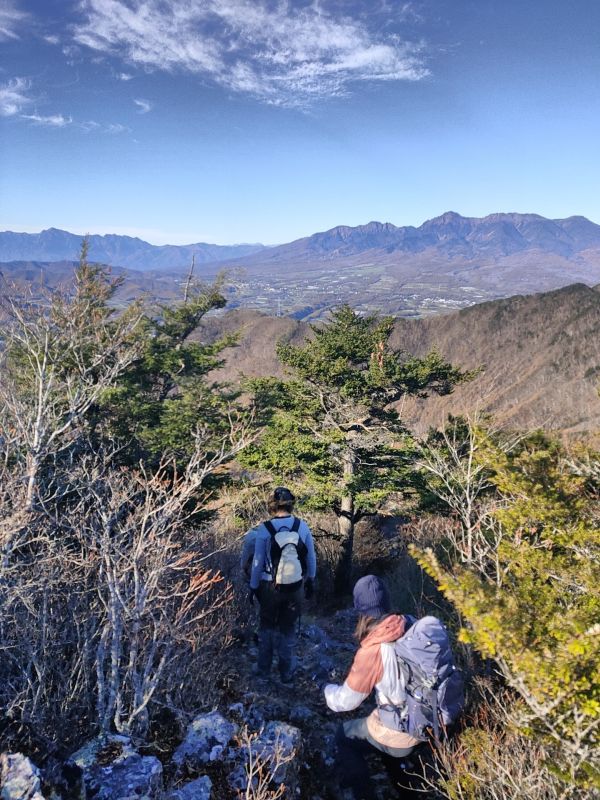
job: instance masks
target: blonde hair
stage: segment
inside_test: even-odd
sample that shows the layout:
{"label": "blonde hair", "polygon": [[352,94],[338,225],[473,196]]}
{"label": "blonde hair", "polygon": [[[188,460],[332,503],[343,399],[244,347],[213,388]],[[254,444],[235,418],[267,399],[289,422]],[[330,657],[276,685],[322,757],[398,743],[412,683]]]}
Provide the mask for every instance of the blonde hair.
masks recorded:
{"label": "blonde hair", "polygon": [[354,638],[360,643],[385,619],[395,614],[391,612],[378,617],[374,617],[360,613],[354,632]]}
{"label": "blonde hair", "polygon": [[373,630],[380,620],[368,615],[360,614],[358,618],[354,633],[354,636],[359,643]]}

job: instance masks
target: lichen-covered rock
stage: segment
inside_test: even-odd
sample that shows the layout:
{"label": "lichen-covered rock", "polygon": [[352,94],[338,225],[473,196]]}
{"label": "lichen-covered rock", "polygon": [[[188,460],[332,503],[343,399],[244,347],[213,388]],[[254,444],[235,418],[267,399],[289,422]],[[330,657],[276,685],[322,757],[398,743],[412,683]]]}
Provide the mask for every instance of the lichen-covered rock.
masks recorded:
{"label": "lichen-covered rock", "polygon": [[4,800],[44,800],[41,790],[40,774],[38,768],[26,757],[19,753],[14,754],[2,753],[0,757],[1,790],[0,797]]}
{"label": "lichen-covered rock", "polygon": [[227,720],[219,712],[215,711],[195,718],[188,728],[184,740],[174,753],[173,758],[174,763],[178,766],[185,764],[199,770],[205,764],[221,759],[226,748],[238,729],[237,725]]}
{"label": "lichen-covered rock", "polygon": [[256,741],[256,751],[262,759],[269,759],[276,767],[273,773],[273,779],[275,783],[289,782],[287,779],[295,767],[301,744],[301,733],[298,728],[281,721],[270,721],[260,733]]}
{"label": "lichen-covered rock", "polygon": [[[295,793],[297,781],[301,743],[301,733],[298,728],[281,721],[270,721],[251,741],[247,748],[240,747],[236,755],[239,762],[229,775],[229,783],[234,789],[242,792],[246,791],[248,780],[248,766],[251,762],[255,764],[260,763],[268,774],[270,780],[277,784],[284,784],[286,788],[285,797],[292,797]],[[259,779],[254,778],[254,784]]]}
{"label": "lichen-covered rock", "polygon": [[163,794],[162,765],[158,759],[153,756],[142,756],[136,753],[107,766],[98,766],[91,769],[84,778],[86,789],[86,800],[132,800],[158,800]]}
{"label": "lichen-covered rock", "polygon": [[129,737],[115,734],[106,734],[97,737],[87,742],[81,748],[71,755],[68,761],[81,769],[84,773],[89,770],[99,765],[106,765],[136,754]]}
{"label": "lichen-covered rock", "polygon": [[323,734],[321,746],[317,752],[316,755],[326,769],[333,767],[335,763],[335,758],[337,746],[336,745],[336,737],[334,732]]}
{"label": "lichen-covered rock", "polygon": [[202,776],[202,777],[188,783],[171,792],[167,795],[166,800],[211,800],[212,782],[208,776]]}
{"label": "lichen-covered rock", "polygon": [[277,696],[269,695],[261,695],[255,692],[249,692],[242,697],[245,702],[245,709],[241,718],[244,724],[252,730],[258,730],[264,726],[268,720],[287,719],[289,710],[289,702]]}
{"label": "lichen-covered rock", "polygon": [[81,769],[85,795],[85,800],[158,800],[162,795],[163,788],[162,773],[162,766],[159,760],[152,756],[142,756],[135,751],[128,737],[115,735],[105,735],[90,741],[72,755],[68,761]]}

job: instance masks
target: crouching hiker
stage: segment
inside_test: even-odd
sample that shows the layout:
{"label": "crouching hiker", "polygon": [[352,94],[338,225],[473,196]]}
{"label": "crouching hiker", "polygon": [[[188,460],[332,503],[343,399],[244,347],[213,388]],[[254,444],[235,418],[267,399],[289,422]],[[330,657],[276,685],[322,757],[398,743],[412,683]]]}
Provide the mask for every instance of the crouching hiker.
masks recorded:
{"label": "crouching hiker", "polygon": [[269,676],[275,645],[278,653],[280,678],[285,683],[291,683],[296,666],[295,651],[296,626],[300,617],[303,593],[308,599],[312,596],[316,567],[316,558],[311,531],[306,523],[293,515],[295,499],[291,491],[283,486],[275,489],[269,503],[271,518],[256,528],[255,546],[250,579],[250,588],[260,604],[260,619],[257,673],[263,677]]}
{"label": "crouching hiker", "polygon": [[462,675],[455,667],[446,632],[441,622],[434,617],[425,617],[417,621],[413,616],[390,613],[389,595],[383,580],[370,574],[358,581],[353,592],[354,607],[359,613],[356,634],[359,644],[350,672],[342,685],[327,684],[323,687],[326,703],[334,712],[346,712],[356,709],[375,689],[377,707],[369,716],[344,722],[338,731],[338,767],[342,787],[350,789],[355,800],[372,800],[376,797],[364,755],[369,752],[380,751],[389,773],[397,775],[402,760],[424,741],[442,736],[444,728],[454,722],[460,713],[463,703]]}

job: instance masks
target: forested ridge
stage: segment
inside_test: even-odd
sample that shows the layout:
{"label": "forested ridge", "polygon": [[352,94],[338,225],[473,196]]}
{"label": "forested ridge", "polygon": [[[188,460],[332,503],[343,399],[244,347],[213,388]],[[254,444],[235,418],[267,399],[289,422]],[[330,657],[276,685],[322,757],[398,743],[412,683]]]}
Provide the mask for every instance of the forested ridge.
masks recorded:
{"label": "forested ridge", "polygon": [[[276,345],[277,375],[224,380],[227,357],[243,340],[243,330],[202,337],[207,314],[226,306],[221,285],[186,281],[179,302],[155,307],[137,300],[117,312],[110,301],[120,281],[88,262],[85,244],[73,286],[33,299],[4,285],[0,321],[0,690],[3,797],[126,797],[109,784],[129,764],[148,798],[338,798],[329,736],[333,722],[310,678],[315,664],[336,678],[347,665],[350,642],[349,591],[356,578],[373,571],[386,577],[399,613],[439,615],[451,633],[467,688],[467,706],[456,734],[431,751],[423,786],[429,797],[453,800],[556,799],[591,800],[600,793],[600,458],[589,442],[539,429],[519,429],[487,414],[452,409],[452,398],[476,383],[485,364],[453,363],[428,339],[421,348],[388,317],[359,315],[346,305],[332,312],[328,324],[311,327],[308,337],[282,340]],[[278,484],[292,488],[314,533],[318,565],[315,595],[306,608],[300,658],[305,668],[296,686],[260,693],[249,670],[254,622],[239,562],[242,535],[267,515],[267,495]],[[449,414],[437,427],[418,431],[404,412],[428,398],[444,398]],[[8,794],[18,753],[32,760],[27,794]],[[194,757],[192,743],[212,719],[210,757]],[[85,756],[70,758],[89,742]],[[394,796],[384,783],[380,797]]]}

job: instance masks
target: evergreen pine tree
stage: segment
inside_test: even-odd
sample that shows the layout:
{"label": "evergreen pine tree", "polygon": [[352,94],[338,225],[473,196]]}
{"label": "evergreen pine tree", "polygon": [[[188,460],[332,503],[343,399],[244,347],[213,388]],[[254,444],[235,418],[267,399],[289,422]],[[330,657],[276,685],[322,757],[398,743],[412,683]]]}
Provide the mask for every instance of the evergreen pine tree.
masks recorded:
{"label": "evergreen pine tree", "polygon": [[338,591],[345,590],[350,576],[355,524],[364,514],[378,510],[385,500],[408,485],[415,447],[395,405],[406,395],[446,394],[469,376],[447,362],[434,350],[421,359],[390,347],[394,319],[360,315],[346,305],[332,313],[329,324],[311,327],[312,337],[302,347],[279,342],[276,353],[291,374],[288,380],[265,379],[252,382],[257,404],[263,410],[266,429],[259,444],[249,449],[242,457],[246,465],[268,471],[279,480],[291,481],[302,485],[308,504],[315,509],[333,508],[338,518],[338,534],[344,549],[335,585]]}

